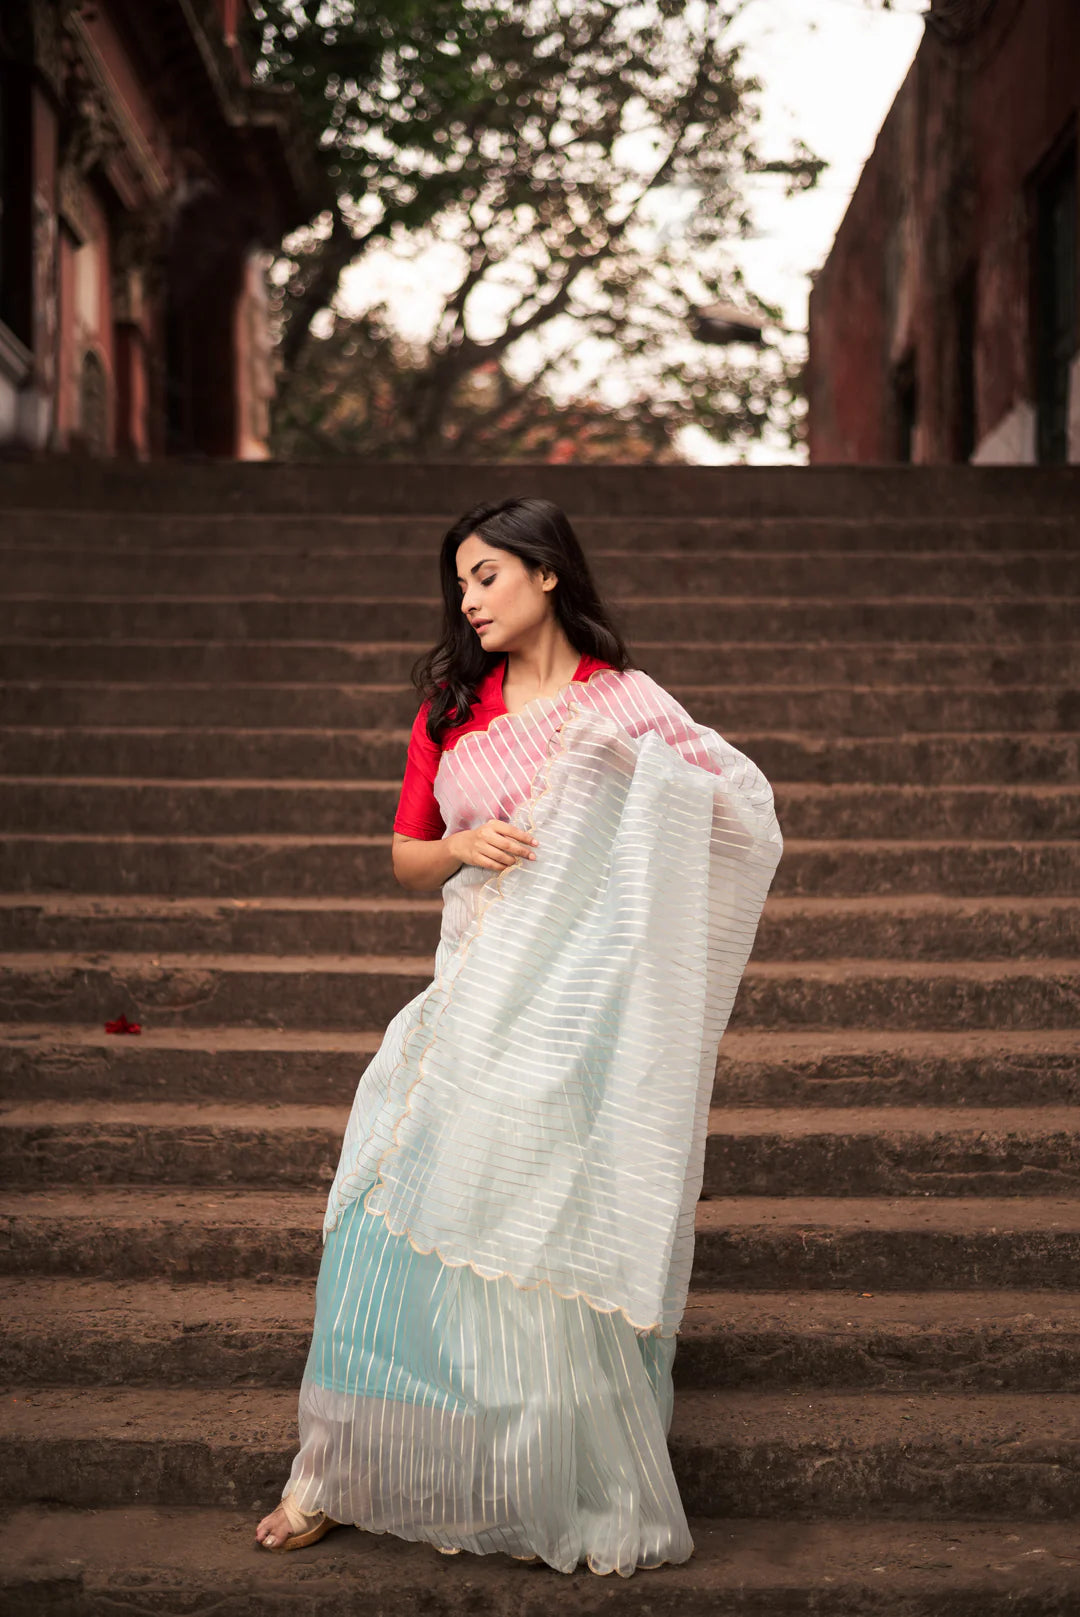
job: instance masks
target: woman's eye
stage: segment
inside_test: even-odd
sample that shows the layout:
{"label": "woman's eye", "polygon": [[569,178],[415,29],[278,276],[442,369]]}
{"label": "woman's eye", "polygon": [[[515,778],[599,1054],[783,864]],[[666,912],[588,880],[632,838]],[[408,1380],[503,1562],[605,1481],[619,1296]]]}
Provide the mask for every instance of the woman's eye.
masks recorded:
{"label": "woman's eye", "polygon": [[486,586],[494,582],[496,575],[492,575],[489,577],[480,581]]}

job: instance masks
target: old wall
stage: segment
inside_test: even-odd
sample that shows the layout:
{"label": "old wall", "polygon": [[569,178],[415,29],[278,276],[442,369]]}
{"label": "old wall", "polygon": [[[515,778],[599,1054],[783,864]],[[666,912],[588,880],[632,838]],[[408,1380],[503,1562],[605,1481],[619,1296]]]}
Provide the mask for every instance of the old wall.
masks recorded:
{"label": "old wall", "polygon": [[[923,462],[1035,459],[1034,188],[1042,171],[1075,133],[1080,96],[1080,8],[1071,0],[1002,0],[982,10],[982,23],[967,40],[950,44],[929,31],[881,131],[810,300],[810,453],[814,461],[877,461],[909,458]],[[1069,458],[1080,459],[1080,421],[1074,427]]]}
{"label": "old wall", "polygon": [[[265,347],[266,306],[257,284],[266,248],[316,210],[318,169],[280,97],[268,102],[252,84],[235,35],[245,0],[221,0],[195,9],[177,0],[10,0],[0,20],[0,113],[3,117],[0,237],[4,277],[0,292],[0,447],[145,457],[170,452],[230,457],[265,455],[267,369],[250,358]],[[25,198],[19,191],[19,162],[29,164]],[[15,313],[21,301],[30,312],[23,331]]]}

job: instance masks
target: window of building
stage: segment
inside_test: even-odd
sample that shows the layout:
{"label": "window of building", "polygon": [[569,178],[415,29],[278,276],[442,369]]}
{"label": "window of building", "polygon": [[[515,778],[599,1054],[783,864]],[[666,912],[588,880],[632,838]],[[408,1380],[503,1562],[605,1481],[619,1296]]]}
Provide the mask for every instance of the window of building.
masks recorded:
{"label": "window of building", "polygon": [[977,289],[975,265],[971,263],[959,279],[955,289],[956,376],[954,445],[956,461],[968,462],[976,447],[976,396],[975,377],[976,355]]}
{"label": "window of building", "polygon": [[910,463],[913,457],[915,428],[917,416],[917,379],[914,353],[908,353],[896,368],[893,381],[895,432],[895,458],[902,463]]}
{"label": "window of building", "polygon": [[1077,157],[1075,140],[1036,187],[1034,294],[1034,323],[1038,461],[1048,463],[1064,463],[1068,454],[1068,415],[1070,366],[1077,347]]}
{"label": "window of building", "polygon": [[0,321],[27,347],[32,341],[31,154],[30,129],[30,105],[27,75],[8,62],[0,62]]}

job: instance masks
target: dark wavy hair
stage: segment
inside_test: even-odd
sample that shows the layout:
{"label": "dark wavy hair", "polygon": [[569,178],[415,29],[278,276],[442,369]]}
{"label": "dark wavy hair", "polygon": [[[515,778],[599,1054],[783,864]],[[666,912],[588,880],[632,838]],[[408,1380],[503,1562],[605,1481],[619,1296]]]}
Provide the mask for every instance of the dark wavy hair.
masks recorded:
{"label": "dark wavy hair", "polygon": [[447,532],[441,544],[439,565],[445,617],[439,642],[413,667],[413,682],[423,698],[431,701],[426,729],[435,742],[448,726],[465,721],[482,677],[506,654],[486,651],[462,612],[457,569],[457,548],[473,533],[494,547],[518,556],[531,573],[545,565],[558,574],[553,603],[556,616],[573,647],[581,654],[591,654],[623,672],[630,664],[629,652],[596,588],[586,558],[568,517],[557,504],[541,498],[519,497],[496,503],[481,503],[464,514]]}

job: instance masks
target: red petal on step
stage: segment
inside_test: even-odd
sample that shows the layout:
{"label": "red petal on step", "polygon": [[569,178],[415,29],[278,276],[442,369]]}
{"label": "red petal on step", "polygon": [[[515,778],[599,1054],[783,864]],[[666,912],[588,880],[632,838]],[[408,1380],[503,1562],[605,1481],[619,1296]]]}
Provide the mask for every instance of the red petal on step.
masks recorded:
{"label": "red petal on step", "polygon": [[104,1024],[106,1033],[115,1034],[139,1034],[141,1030],[141,1024],[128,1021],[126,1014],[122,1014],[117,1018]]}

